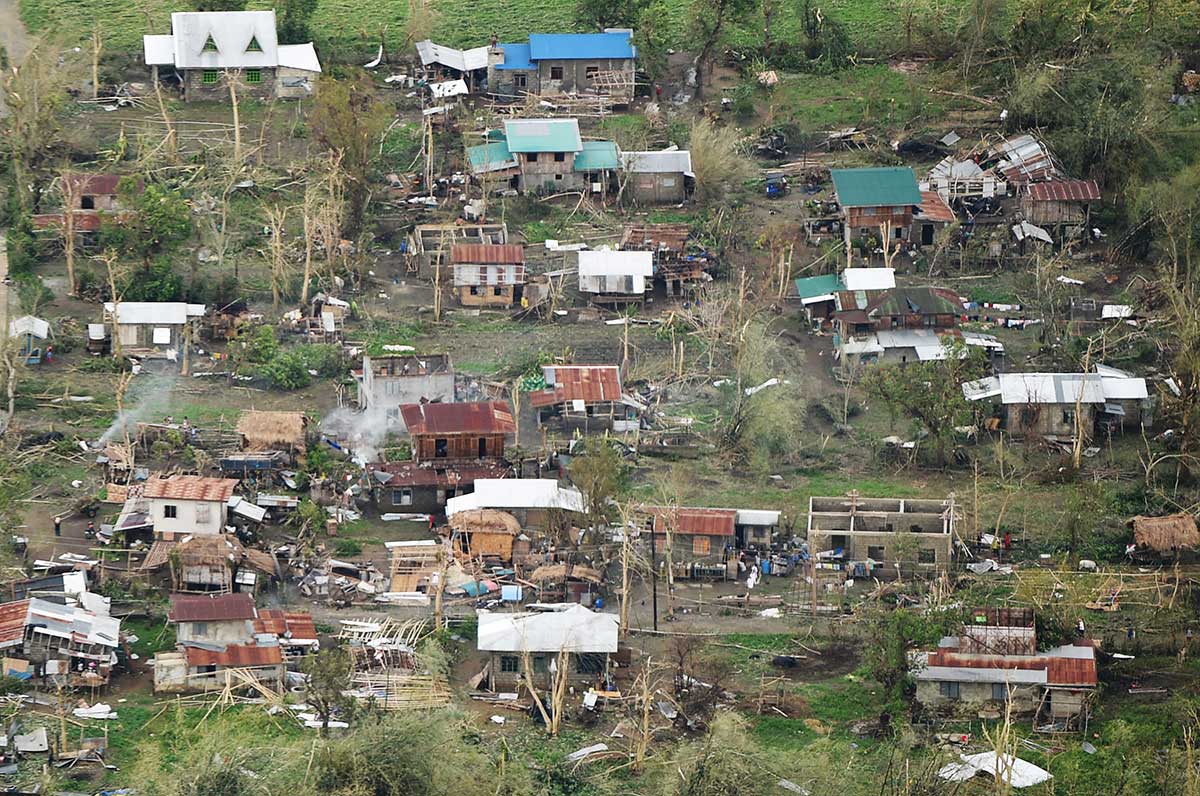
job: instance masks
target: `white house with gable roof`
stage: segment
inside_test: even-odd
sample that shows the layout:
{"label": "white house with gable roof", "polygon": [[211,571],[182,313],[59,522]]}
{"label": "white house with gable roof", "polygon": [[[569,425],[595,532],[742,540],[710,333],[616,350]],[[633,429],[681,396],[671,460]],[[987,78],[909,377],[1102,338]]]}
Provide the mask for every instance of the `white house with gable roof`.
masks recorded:
{"label": "white house with gable roof", "polygon": [[228,101],[230,97],[228,78],[236,79],[239,96],[252,96],[260,99],[305,97],[313,93],[321,67],[313,43],[283,44],[278,43],[275,12],[271,10],[256,11],[198,12],[172,13],[172,30],[170,34],[144,36],[144,57],[156,80],[166,71],[177,73],[184,89],[184,100],[213,100]]}

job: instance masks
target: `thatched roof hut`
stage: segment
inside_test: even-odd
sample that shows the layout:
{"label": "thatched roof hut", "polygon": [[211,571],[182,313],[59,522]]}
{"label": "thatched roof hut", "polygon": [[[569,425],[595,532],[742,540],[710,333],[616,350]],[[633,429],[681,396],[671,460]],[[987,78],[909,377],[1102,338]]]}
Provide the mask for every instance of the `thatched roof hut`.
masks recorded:
{"label": "thatched roof hut", "polygon": [[1137,546],[1151,549],[1158,552],[1171,552],[1184,548],[1190,548],[1200,545],[1200,532],[1197,528],[1197,519],[1186,512],[1160,517],[1135,516],[1132,521]]}
{"label": "thatched roof hut", "polygon": [[528,580],[539,584],[551,582],[559,582],[569,580],[579,580],[597,584],[603,581],[602,575],[598,570],[578,564],[554,563],[539,566],[529,575]]}
{"label": "thatched roof hut", "polygon": [[239,419],[237,429],[244,439],[244,449],[250,451],[261,451],[278,450],[302,453],[306,450],[306,439],[307,417],[301,412],[249,410],[243,413]]}
{"label": "thatched roof hut", "polygon": [[521,534],[521,525],[513,515],[503,511],[492,509],[479,509],[459,512],[449,517],[449,522],[453,530],[463,533],[504,534],[515,536]]}

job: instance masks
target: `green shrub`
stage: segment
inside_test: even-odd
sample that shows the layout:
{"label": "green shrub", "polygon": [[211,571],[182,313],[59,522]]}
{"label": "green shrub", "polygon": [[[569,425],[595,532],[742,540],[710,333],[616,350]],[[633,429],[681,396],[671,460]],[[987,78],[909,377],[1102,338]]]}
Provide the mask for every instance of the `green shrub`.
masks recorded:
{"label": "green shrub", "polygon": [[259,375],[268,381],[273,388],[284,390],[294,390],[306,387],[311,383],[312,379],[303,356],[296,352],[287,352],[276,356],[269,362],[262,365],[259,370]]}

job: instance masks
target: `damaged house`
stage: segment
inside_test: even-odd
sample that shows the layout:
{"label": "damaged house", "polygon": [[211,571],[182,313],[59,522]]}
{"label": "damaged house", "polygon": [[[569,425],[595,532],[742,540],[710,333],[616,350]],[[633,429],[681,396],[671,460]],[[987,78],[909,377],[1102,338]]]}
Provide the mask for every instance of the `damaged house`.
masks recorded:
{"label": "damaged house", "polygon": [[151,67],[155,83],[167,73],[176,75],[182,85],[184,100],[230,101],[229,80],[236,80],[238,96],[268,100],[278,98],[303,98],[312,95],[322,69],[313,44],[279,44],[277,35],[275,10],[250,11],[216,11],[176,12],[171,15],[171,34],[143,35],[145,63]]}
{"label": "damaged house", "polygon": [[1045,650],[1038,650],[1034,612],[1025,608],[990,608],[973,610],[960,635],[943,638],[935,651],[916,654],[913,658],[913,676],[917,682],[916,699],[926,709],[954,711],[964,709],[974,712],[985,706],[1009,707],[1017,714],[1034,714],[1034,726],[1056,725],[1060,728],[1072,727],[1084,715],[1098,682],[1094,647],[1085,642],[1062,645]]}
{"label": "damaged house", "polygon": [[541,368],[546,387],[529,393],[529,402],[537,411],[539,426],[554,418],[567,430],[579,430],[584,433],[600,430],[627,431],[637,429],[637,405],[623,396],[621,370],[617,365],[546,365]]}
{"label": "damaged house", "polygon": [[993,335],[963,331],[958,328],[964,305],[956,292],[945,288],[927,286],[922,287],[895,287],[884,290],[874,289],[844,290],[834,294],[834,341],[837,359],[847,366],[856,362],[902,365],[911,362],[945,359],[948,354],[946,343],[957,339],[967,346],[982,348],[991,360],[1004,354],[1003,344]]}
{"label": "damaged house", "polygon": [[1102,198],[1098,185],[1095,180],[1057,180],[1049,182],[1037,182],[1027,186],[1020,200],[1021,211],[1025,221],[1047,231],[1060,243],[1087,236],[1091,215],[1091,206]]}
{"label": "damaged house", "polygon": [[422,403],[453,403],[455,399],[455,373],[448,354],[433,354],[421,355],[405,353],[379,356],[364,355],[361,371],[355,371],[358,408],[371,417],[370,423],[385,422],[389,431],[403,432],[407,429],[400,411],[400,405]]}
{"label": "damaged house", "polygon": [[487,79],[490,94],[509,99],[520,99],[526,95],[593,94],[608,97],[615,104],[623,105],[632,102],[635,78],[636,49],[632,42],[632,30],[609,30],[600,33],[530,34],[526,43],[494,43],[487,49]]}
{"label": "damaged house", "polygon": [[679,223],[639,224],[625,224],[619,246],[621,251],[650,251],[653,255],[653,272],[655,281],[663,283],[667,297],[680,296],[704,283],[711,281],[712,277],[705,271],[713,264],[709,255],[697,244],[695,251],[690,251],[688,244],[691,236],[690,225]]}
{"label": "damaged house", "polygon": [[542,531],[562,528],[581,520],[586,513],[586,506],[582,493],[575,488],[560,486],[555,479],[478,479],[472,493],[458,496],[447,501],[446,512],[452,521],[456,513],[481,509],[498,509],[513,515],[523,528],[531,528]]}
{"label": "damaged house", "polygon": [[956,513],[954,500],[864,498],[853,492],[844,497],[810,497],[807,531],[807,542],[810,554],[815,557],[820,567],[844,571],[851,577],[887,577],[896,573],[898,565],[923,570],[948,567],[952,558]]}
{"label": "damaged house", "polygon": [[794,283],[796,291],[795,296],[800,302],[810,323],[818,325],[832,318],[837,309],[837,294],[847,291],[853,292],[890,290],[896,287],[895,270],[891,268],[845,268],[841,274],[827,274],[796,279]]}
{"label": "damaged house", "polygon": [[517,613],[478,612],[477,649],[489,657],[487,681],[489,690],[512,691],[524,683],[526,668],[530,670],[536,686],[540,688],[549,685],[553,678],[552,671],[561,653],[569,655],[568,681],[581,689],[607,682],[610,669],[610,659],[618,650],[619,619],[615,615],[594,612],[580,605],[571,603],[530,606],[533,610]]}
{"label": "damaged house", "polygon": [[[99,687],[109,682],[120,644],[120,620],[108,615],[108,599],[85,592],[79,595],[81,604],[65,604],[37,597],[0,604],[0,648],[5,658],[6,676],[18,676],[21,680],[41,674],[51,682],[73,687]],[[37,671],[31,671],[29,667],[13,661],[26,661]]]}
{"label": "damaged house", "polygon": [[179,541],[160,539],[153,542],[139,569],[147,573],[160,573],[166,570],[171,591],[185,593],[221,593],[242,592],[254,594],[260,586],[280,576],[275,557],[265,551],[245,547],[234,535],[222,534],[206,536],[187,536]]}
{"label": "damaged house", "polygon": [[252,597],[246,594],[192,595],[172,594],[168,620],[175,625],[178,645],[176,651],[156,653],[154,663],[154,686],[156,692],[176,692],[221,687],[229,683],[255,682],[264,687],[278,689],[282,687],[286,670],[282,647],[276,634],[257,630],[259,616]]}
{"label": "damaged house", "polygon": [[510,565],[516,558],[522,558],[530,553],[531,546],[529,537],[523,534],[521,526],[515,517],[504,511],[493,509],[478,509],[458,512],[449,518],[453,543],[456,551],[472,559],[491,560]]}
{"label": "damaged house", "polygon": [[1098,366],[1095,373],[1007,373],[966,383],[962,387],[964,396],[970,401],[992,403],[992,414],[983,424],[989,430],[1003,430],[1011,436],[1072,437],[1081,428],[1089,439],[1097,426],[1119,429],[1124,426],[1145,427],[1152,425],[1152,408],[1145,379],[1105,366]]}
{"label": "damaged house", "polygon": [[374,463],[368,466],[374,500],[380,511],[441,515],[454,497],[470,493],[479,479],[504,478],[510,468],[504,458],[505,446],[517,429],[507,402],[478,402],[474,403],[417,403],[400,406],[401,418],[411,437],[412,461]]}
{"label": "damaged house", "polygon": [[663,556],[669,534],[672,560],[675,564],[677,577],[732,579],[738,578],[741,551],[770,552],[781,514],[777,511],[715,508],[643,506],[639,511],[641,533],[649,533],[656,556]]}
{"label": "damaged house", "polygon": [[494,307],[507,308],[520,301],[522,289],[525,283],[525,247],[518,244],[477,244],[473,245],[454,245],[451,249],[451,260],[454,270],[454,286],[460,305],[470,307]]}

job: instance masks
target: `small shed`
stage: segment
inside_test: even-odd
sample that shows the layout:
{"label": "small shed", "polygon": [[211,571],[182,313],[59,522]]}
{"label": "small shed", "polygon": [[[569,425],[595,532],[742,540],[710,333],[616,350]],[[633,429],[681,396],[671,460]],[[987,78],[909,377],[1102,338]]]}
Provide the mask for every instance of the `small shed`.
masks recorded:
{"label": "small shed", "polygon": [[[462,543],[459,548],[473,558],[491,558],[510,563],[514,555],[514,543],[521,534],[521,525],[513,515],[503,511],[491,509],[478,509],[458,513],[449,518],[450,525],[455,534]],[[528,552],[528,543],[526,542],[524,551],[515,551],[523,554]]]}
{"label": "small shed", "polygon": [[578,252],[578,275],[580,292],[589,295],[593,302],[620,302],[641,300],[647,288],[647,280],[653,277],[653,253],[644,251],[624,251],[598,250]]}
{"label": "small shed", "polygon": [[634,201],[645,203],[676,204],[683,202],[689,195],[693,186],[695,176],[689,150],[670,149],[659,151],[630,151],[621,153],[622,165],[628,179],[625,188]]}
{"label": "small shed", "polygon": [[10,321],[8,332],[10,338],[16,338],[19,342],[19,356],[23,358],[26,364],[37,364],[42,361],[43,351],[43,342],[50,337],[50,327],[49,322],[31,315],[26,315]]}
{"label": "small shed", "polygon": [[[1078,237],[1079,232],[1085,231],[1090,221],[1090,211],[1092,203],[1100,201],[1101,195],[1099,187],[1095,180],[1058,180],[1030,184],[1021,201],[1021,209],[1027,221],[1044,228],[1055,231],[1060,240],[1069,237]],[[1076,234],[1071,234],[1073,228]]]}

